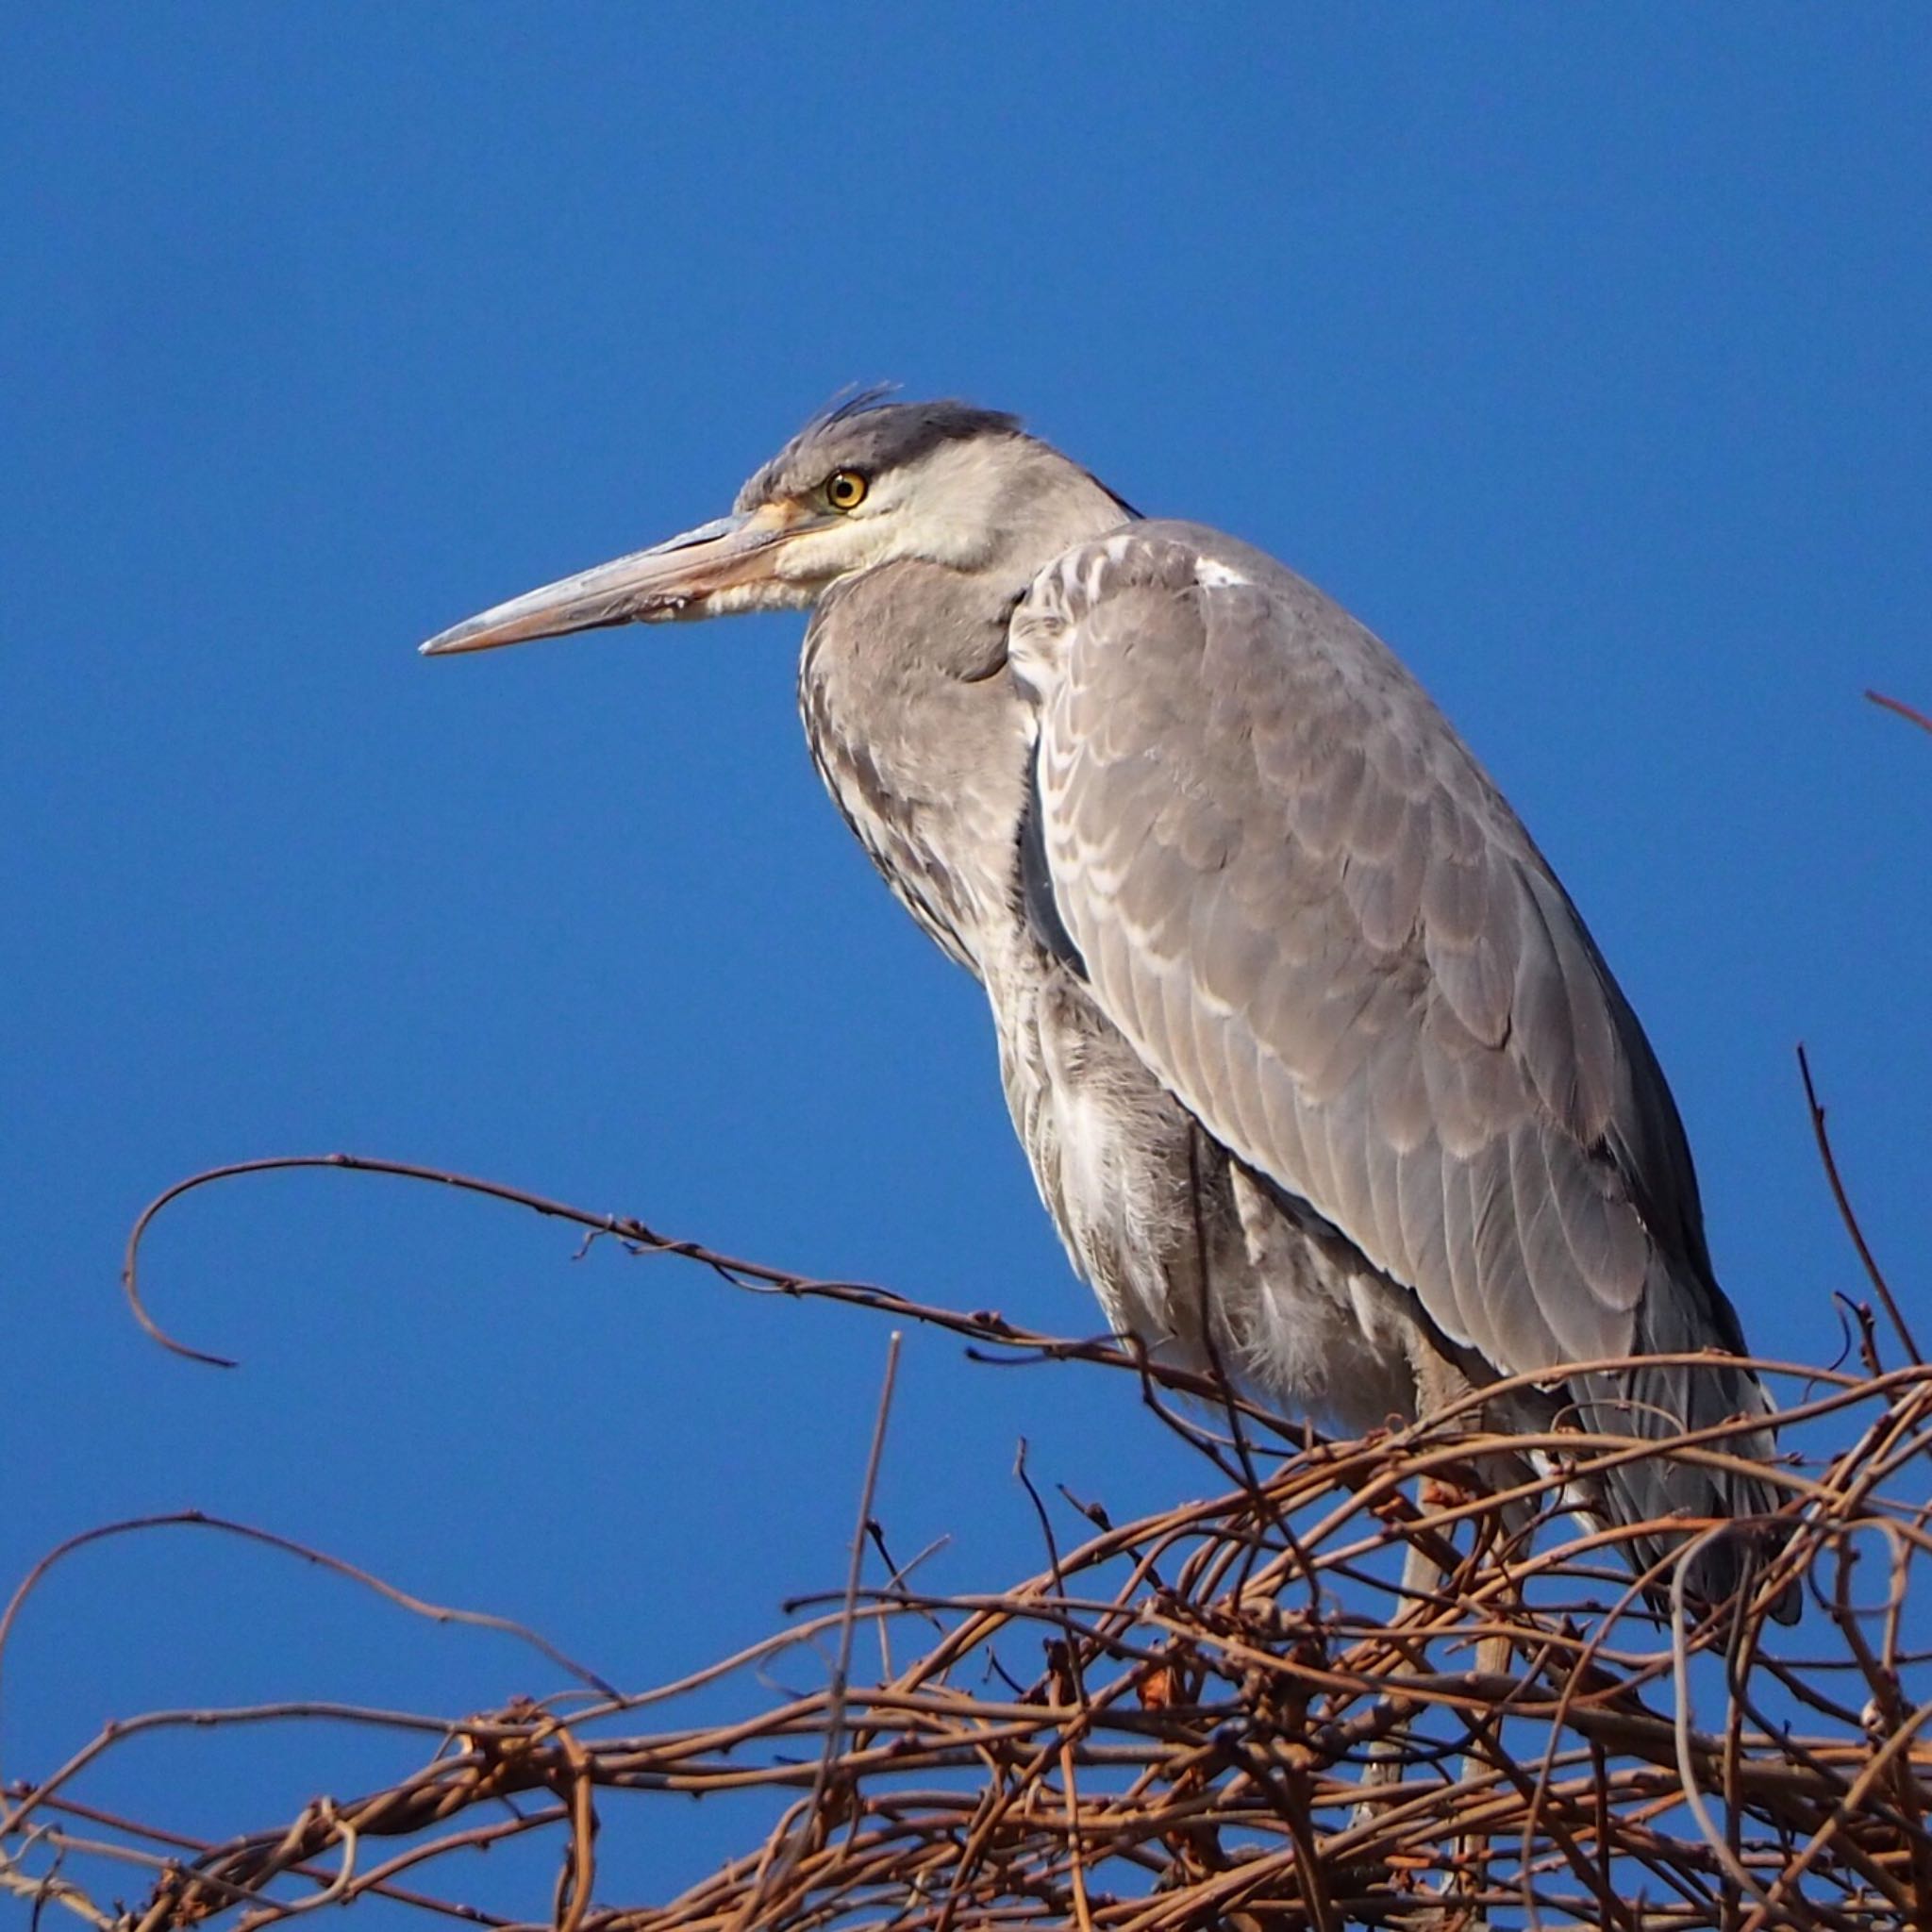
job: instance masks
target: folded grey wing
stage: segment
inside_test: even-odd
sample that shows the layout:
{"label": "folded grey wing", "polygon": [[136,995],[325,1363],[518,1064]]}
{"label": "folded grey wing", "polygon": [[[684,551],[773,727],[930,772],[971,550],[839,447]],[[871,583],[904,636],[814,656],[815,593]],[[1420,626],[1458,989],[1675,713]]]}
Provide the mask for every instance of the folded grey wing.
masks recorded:
{"label": "folded grey wing", "polygon": [[1316,591],[1258,554],[1191,525],[1146,524],[1070,554],[1038,581],[1014,625],[1013,668],[1039,706],[1038,833],[1057,908],[1103,1008],[1215,1138],[1339,1227],[1380,1271],[1413,1291],[1438,1327],[1508,1374],[1644,1348],[1645,1296],[1679,1298],[1663,1328],[1735,1348],[1737,1324],[1709,1279],[1688,1146],[1652,1052],[1568,900],[1518,821],[1427,696],[1385,647]]}

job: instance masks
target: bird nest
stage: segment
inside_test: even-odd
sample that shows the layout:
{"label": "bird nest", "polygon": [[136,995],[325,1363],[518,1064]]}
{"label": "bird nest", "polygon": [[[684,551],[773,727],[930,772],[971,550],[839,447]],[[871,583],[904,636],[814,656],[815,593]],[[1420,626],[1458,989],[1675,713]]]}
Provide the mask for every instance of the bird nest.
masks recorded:
{"label": "bird nest", "polygon": [[[433,1171],[333,1157],[260,1166],[372,1167],[511,1200],[644,1255],[682,1254],[741,1289],[845,1301],[968,1336],[978,1350],[1090,1361],[1137,1375],[1146,1407],[1199,1452],[1217,1493],[1126,1524],[1019,1474],[1039,1517],[1041,1567],[1012,1589],[966,1595],[927,1590],[888,1556],[871,1508],[891,1400],[893,1341],[844,1591],[796,1605],[771,1639],[683,1680],[637,1690],[606,1683],[532,1636],[564,1682],[555,1695],[479,1713],[418,1716],[308,1705],[154,1713],[111,1724],[57,1771],[0,1793],[0,1889],[117,1932],[263,1926],[323,1904],[405,1906],[501,1926],[476,1852],[549,1838],[558,1865],[549,1923],[575,1932],[876,1925],[914,1932],[1055,1924],[1131,1932],[1238,1927],[1594,1925],[1641,1932],[1932,1925],[1932,1653],[1918,1579],[1932,1550],[1924,1458],[1932,1447],[1932,1381],[1874,1269],[1904,1361],[1885,1360],[1878,1324],[1858,1308],[1844,1368],[1758,1364],[1780,1390],[1787,1535],[1747,1600],[1700,1615],[1679,1577],[1697,1526],[1643,1579],[1625,1558],[1646,1529],[1588,1530],[1561,1513],[1558,1485],[1658,1445],[1564,1431],[1546,1439],[1549,1471],[1497,1497],[1474,1479],[1524,1441],[1488,1434],[1476,1407],[1350,1442],[1321,1440],[1115,1346],[1026,1335],[997,1316],[921,1307],[878,1290],[787,1274],[559,1203]],[[91,1803],[87,1773],[144,1730],[348,1716],[395,1731],[415,1766],[385,1787],[202,1841]],[[598,1869],[631,1807],[751,1796],[767,1807],[741,1853],[673,1897],[615,1899]],[[21,1603],[69,1547],[172,1518],[94,1530],[37,1565],[0,1621],[2,1647]],[[1717,1427],[1663,1453],[1713,1465],[1738,1453]],[[1766,1608],[1796,1579],[1807,1608],[1794,1630],[1769,1622]],[[416,1610],[452,1618],[341,1563],[301,1550]],[[1405,1585],[1415,1548],[1432,1559],[1433,1587]],[[131,1864],[146,1892],[133,1907],[98,1903],[125,1888]],[[815,1688],[772,1690],[779,1663]],[[262,1530],[209,1525],[294,1548]]]}

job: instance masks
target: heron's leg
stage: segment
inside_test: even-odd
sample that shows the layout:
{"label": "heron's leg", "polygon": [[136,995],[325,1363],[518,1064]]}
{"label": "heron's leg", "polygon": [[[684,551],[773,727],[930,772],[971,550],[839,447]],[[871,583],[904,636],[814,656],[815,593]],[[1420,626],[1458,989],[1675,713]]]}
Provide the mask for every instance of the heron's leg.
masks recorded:
{"label": "heron's leg", "polygon": [[[1457,1366],[1442,1357],[1419,1331],[1413,1339],[1410,1355],[1418,1414],[1425,1419],[1463,1401],[1472,1391],[1471,1384]],[[1440,1596],[1446,1579],[1441,1567],[1424,1547],[1412,1541],[1406,1547],[1402,1574],[1400,1616],[1431,1623],[1428,1601]],[[1405,1751],[1399,1739],[1389,1735],[1371,1747],[1372,1761],[1361,1778],[1365,1795],[1357,1807],[1356,1822],[1365,1822],[1384,1799],[1367,1795],[1380,1788],[1402,1783]],[[1474,1665],[1480,1675],[1500,1674],[1507,1671],[1513,1650],[1508,1636],[1498,1633],[1476,1638]],[[1457,1860],[1474,1887],[1480,1890],[1487,1857],[1487,1840],[1464,1837],[1456,1842]],[[1465,1783],[1482,1780],[1489,1774],[1489,1767],[1475,1751],[1469,1751],[1462,1757],[1458,1774]],[[1425,1506],[1439,1499],[1429,1492],[1449,1488],[1438,1478],[1425,1479],[1421,1499]],[[1479,1410],[1470,1414],[1468,1425],[1481,1430],[1484,1418]],[[1487,1472],[1477,1469],[1477,1483],[1487,1482]],[[1445,1875],[1445,1886],[1454,1890],[1457,1881]],[[1500,1525],[1506,1539],[1514,1523]],[[1457,1500],[1452,1489],[1447,1500]]]}
{"label": "heron's leg", "polygon": [[[1372,1824],[1378,1809],[1392,1801],[1392,1788],[1404,1782],[1409,1755],[1402,1738],[1390,1732],[1369,1746],[1369,1762],[1359,1782],[1362,1794],[1354,1807],[1351,1822],[1356,1827]],[[1459,1835],[1453,1843],[1454,1869],[1441,1874],[1441,1890],[1448,1895],[1465,1891],[1478,1895],[1486,1889],[1489,1843],[1486,1833]],[[1410,1541],[1405,1552],[1401,1583],[1402,1616],[1425,1608],[1430,1599],[1441,1594],[1445,1578],[1440,1566],[1422,1545]],[[1474,1670],[1484,1679],[1508,1673],[1514,1647],[1509,1635],[1495,1631],[1475,1639]],[[1457,1772],[1462,1783],[1474,1785],[1491,1778],[1491,1765],[1477,1751],[1465,1751]],[[1480,1926],[1481,1917],[1464,1918],[1460,1909],[1435,1907],[1417,1925]]]}
{"label": "heron's leg", "polygon": [[[1498,1505],[1488,1523],[1495,1542],[1483,1557],[1483,1568],[1500,1571],[1504,1588],[1484,1595],[1481,1622],[1506,1627],[1488,1629],[1474,1639],[1473,1662],[1475,1678],[1484,1685],[1511,1678],[1516,1644],[1508,1627],[1520,1607],[1514,1578],[1507,1574],[1507,1556],[1525,1528],[1530,1511],[1524,1504]],[[1465,1891],[1479,1897],[1488,1889],[1489,1834],[1479,1831],[1457,1836],[1454,1848],[1456,1871],[1444,1876],[1444,1892]],[[1477,1802],[1496,1785],[1495,1757],[1506,1749],[1494,1728],[1480,1744],[1474,1735],[1460,1759],[1457,1776],[1471,1790],[1471,1802]],[[1510,1487],[1529,1474],[1512,1458],[1498,1458],[1477,1474],[1488,1491]],[[1503,1700],[1499,1697],[1491,1727],[1501,1726]],[[1483,1924],[1478,1907],[1477,1916],[1463,1922],[1471,1926]]]}
{"label": "heron's leg", "polygon": [[[1445,1876],[1444,1890],[1457,1890],[1465,1883],[1471,1891],[1479,1894],[1487,1888],[1490,1840],[1487,1833],[1479,1832],[1459,1836],[1455,1842],[1455,1854],[1458,1876]],[[1474,1666],[1478,1678],[1486,1680],[1509,1674],[1515,1648],[1509,1635],[1495,1631],[1476,1639]],[[1495,1775],[1489,1761],[1476,1750],[1466,1751],[1459,1763],[1459,1776],[1466,1785],[1485,1781],[1492,1783]],[[1490,1747],[1495,1752],[1504,1748],[1498,1740]]]}
{"label": "heron's leg", "polygon": [[[1374,1740],[1368,1748],[1369,1760],[1360,1781],[1365,1796],[1357,1804],[1356,1823],[1365,1822],[1382,1800],[1372,1794],[1403,1781],[1405,1748],[1401,1736],[1392,1731]],[[1396,1619],[1406,1619],[1415,1607],[1437,1595],[1444,1577],[1441,1567],[1423,1545],[1410,1541],[1405,1548]]]}

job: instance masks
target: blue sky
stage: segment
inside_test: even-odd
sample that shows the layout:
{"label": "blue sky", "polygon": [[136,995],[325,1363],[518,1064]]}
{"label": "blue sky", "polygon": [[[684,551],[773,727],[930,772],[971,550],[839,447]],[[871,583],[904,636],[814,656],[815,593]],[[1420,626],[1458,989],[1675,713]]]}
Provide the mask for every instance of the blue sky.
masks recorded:
{"label": "blue sky", "polygon": [[[12,1361],[0,1575],[94,1521],[193,1505],[308,1539],[428,1596],[522,1617],[626,1682],[676,1673],[774,1624],[780,1597],[839,1580],[887,1338],[861,1315],[737,1297],[676,1264],[587,1258],[555,1227],[394,1183],[318,1175],[249,1181],[190,1201],[154,1237],[149,1289],[163,1320],[246,1364],[225,1376],[159,1355],[117,1304],[119,1245],[140,1204],[179,1174],[230,1158],[344,1147],[485,1173],[772,1260],[1080,1333],[1098,1325],[1046,1227],[1003,1114],[980,999],[884,893],[817,788],[791,709],[796,619],[624,634],[425,664],[415,641],[487,603],[710,516],[800,418],[847,383],[887,379],[1018,410],[1145,509],[1209,520],[1262,543],[1340,597],[1406,655],[1502,782],[1565,877],[1653,1034],[1694,1137],[1720,1269],[1760,1346],[1814,1357],[1837,1347],[1829,1293],[1859,1285],[1817,1170],[1791,1052],[1808,1041],[1872,1239],[1907,1291],[1926,1278],[1932,741],[1861,702],[1867,685],[1931,705],[1932,20],[1889,8],[1004,8],[708,9],[343,7],[8,9],[0,21],[0,529],[8,591],[0,717],[0,1024],[9,1141],[0,1265]],[[7,1659],[0,1774],[44,1773],[110,1712],[291,1694],[475,1709],[551,1678],[501,1641],[425,1628],[282,1559],[175,1533],[80,1557],[33,1604]],[[967,1589],[1035,1568],[1038,1534],[1008,1470],[1021,1434],[1041,1474],[1124,1509],[1200,1485],[1112,1377],[972,1368],[943,1337],[909,1337],[880,1510],[898,1546],[953,1534],[933,1577]],[[370,1740],[293,1733],[136,1745],[92,1790],[192,1830],[234,1828],[408,1763]],[[722,1856],[745,1821],[630,1811],[605,1855],[637,1896]]]}

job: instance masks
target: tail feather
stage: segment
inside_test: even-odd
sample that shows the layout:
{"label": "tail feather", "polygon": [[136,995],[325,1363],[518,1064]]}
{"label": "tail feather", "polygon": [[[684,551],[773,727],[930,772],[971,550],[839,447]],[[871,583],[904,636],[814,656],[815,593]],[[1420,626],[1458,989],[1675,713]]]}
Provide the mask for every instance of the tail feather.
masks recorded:
{"label": "tail feather", "polygon": [[[1689,1559],[1685,1578],[1686,1600],[1702,1610],[1747,1588],[1784,1539],[1767,1524],[1782,1497],[1770,1478],[1661,1454],[1624,1463],[1602,1473],[1604,1511],[1611,1522],[1630,1528],[1679,1514],[1737,1524],[1737,1528],[1710,1539]],[[1742,1364],[1716,1356],[1694,1364],[1662,1362],[1578,1377],[1572,1385],[1578,1419],[1591,1432],[1663,1441],[1740,1417],[1762,1416],[1766,1426],[1726,1436],[1721,1445],[1729,1456],[1768,1463],[1774,1451],[1772,1404],[1758,1377]],[[1637,1353],[1669,1355],[1708,1348],[1713,1325],[1701,1286],[1667,1278],[1651,1282],[1641,1309]],[[1638,1537],[1630,1554],[1646,1570],[1684,1547],[1693,1532]],[[1802,1595],[1795,1583],[1781,1592],[1770,1612],[1781,1624],[1797,1620]]]}

